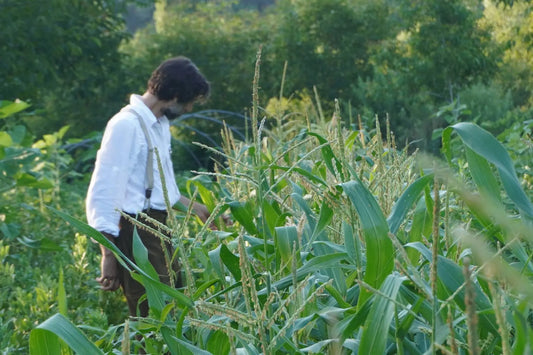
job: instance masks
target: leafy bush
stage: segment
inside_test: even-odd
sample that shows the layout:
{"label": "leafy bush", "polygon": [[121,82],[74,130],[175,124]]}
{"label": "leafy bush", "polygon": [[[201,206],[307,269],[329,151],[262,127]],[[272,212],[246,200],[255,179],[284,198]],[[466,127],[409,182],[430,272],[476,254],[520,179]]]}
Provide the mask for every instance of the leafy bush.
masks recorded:
{"label": "leafy bush", "polygon": [[460,102],[466,105],[471,112],[471,120],[496,135],[497,135],[514,123],[507,114],[513,110],[512,98],[510,92],[504,92],[503,89],[494,83],[490,85],[486,85],[478,83],[464,89],[458,94]]}
{"label": "leafy bush", "polygon": [[2,101],[0,107],[0,135],[1,139],[0,158],[2,193],[0,204],[0,258],[2,262],[0,269],[1,288],[0,293],[0,330],[1,334],[0,351],[4,353],[27,353],[29,334],[34,327],[58,311],[58,290],[63,284],[68,302],[68,316],[75,321],[94,327],[107,327],[112,323],[122,322],[125,310],[122,302],[114,295],[102,296],[94,279],[98,270],[98,248],[84,236],[78,234],[61,220],[47,211],[45,206],[49,205],[67,211],[78,218],[83,218],[84,202],[86,185],[74,167],[81,159],[75,162],[72,155],[66,152],[63,138],[68,126],[53,134],[47,134],[37,141],[20,122],[16,114],[29,106],[25,103]]}

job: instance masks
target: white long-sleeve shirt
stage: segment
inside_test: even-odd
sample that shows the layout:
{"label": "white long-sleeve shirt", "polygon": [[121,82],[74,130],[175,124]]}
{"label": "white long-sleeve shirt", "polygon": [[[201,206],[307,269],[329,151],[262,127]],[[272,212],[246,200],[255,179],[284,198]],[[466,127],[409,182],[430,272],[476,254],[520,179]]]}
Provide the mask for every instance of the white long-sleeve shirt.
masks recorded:
{"label": "white long-sleeve shirt", "polygon": [[[89,187],[86,202],[86,211],[88,224],[99,231],[118,236],[120,215],[119,210],[134,214],[140,212],[145,208],[146,171],[148,148],[146,138],[136,115],[127,110],[132,109],[142,117],[150,134],[153,146],[157,148],[161,161],[170,203],[175,204],[180,198],[180,193],[176,183],[170,154],[171,144],[171,139],[168,119],[164,116],[157,119],[150,109],[144,104],[139,95],[133,95],[129,98],[131,103],[110,119],[104,133],[100,148],[97,154],[95,166]],[[150,208],[162,210],[166,209],[161,181],[156,157],[154,152],[154,185],[150,201]]]}

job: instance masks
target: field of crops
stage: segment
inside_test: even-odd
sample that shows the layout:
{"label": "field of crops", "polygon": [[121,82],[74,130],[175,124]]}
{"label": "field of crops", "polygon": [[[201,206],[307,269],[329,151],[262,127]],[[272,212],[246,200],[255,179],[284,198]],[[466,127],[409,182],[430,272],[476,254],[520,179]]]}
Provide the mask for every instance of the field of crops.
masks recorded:
{"label": "field of crops", "polygon": [[[98,252],[90,238],[113,248],[106,239],[83,222],[84,177],[69,175],[67,168],[74,158],[58,148],[61,132],[25,148],[23,142],[13,142],[7,152],[19,161],[8,170],[16,187],[5,191],[3,227],[14,238],[0,240],[1,282],[0,346],[7,353],[56,354],[72,351],[83,354],[137,353],[141,347],[148,353],[235,354],[325,353],[330,354],[530,354],[533,336],[530,308],[533,303],[531,244],[533,240],[530,163],[531,143],[527,130],[517,138],[527,147],[518,156],[522,162],[513,161],[505,146],[490,134],[472,123],[458,123],[442,131],[442,155],[438,157],[396,149],[393,132],[380,133],[378,120],[375,128],[364,128],[352,117],[341,119],[339,112],[325,118],[318,105],[299,112],[280,112],[268,117],[255,104],[250,118],[251,137],[237,141],[229,130],[223,131],[224,148],[213,152],[219,162],[214,172],[199,173],[182,184],[182,192],[203,203],[212,211],[212,218],[202,225],[189,211],[173,213],[168,227],[177,251],[183,267],[187,287],[177,290],[160,283],[147,260],[142,243],[136,244],[137,266],[121,258],[147,289],[151,317],[126,319],[120,294],[105,294],[97,288]],[[223,225],[221,214],[231,214],[233,225]],[[217,231],[208,228],[212,221],[219,226]]]}

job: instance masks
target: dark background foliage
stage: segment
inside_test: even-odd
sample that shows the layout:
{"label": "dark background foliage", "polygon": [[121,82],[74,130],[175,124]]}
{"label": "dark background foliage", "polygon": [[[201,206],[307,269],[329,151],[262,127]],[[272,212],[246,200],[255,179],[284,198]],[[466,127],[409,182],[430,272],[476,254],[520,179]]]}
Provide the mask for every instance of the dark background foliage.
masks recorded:
{"label": "dark background foliage", "polygon": [[[283,84],[283,95],[293,101],[309,99],[319,100],[327,116],[332,115],[334,99],[340,100],[343,119],[353,122],[358,115],[367,127],[372,127],[375,117],[388,118],[400,146],[436,150],[432,132],[453,120],[474,120],[497,135],[514,122],[523,120],[531,104],[531,66],[527,55],[531,39],[528,31],[530,20],[529,2],[484,2],[476,0],[415,1],[397,0],[258,0],[236,1],[132,0],[66,1],[62,0],[22,1],[3,0],[1,4],[0,19],[4,25],[0,48],[2,52],[0,97],[8,100],[21,99],[31,103],[33,107],[20,116],[37,137],[70,124],[67,137],[81,137],[104,128],[106,122],[127,100],[131,92],[143,92],[148,75],[163,59],[177,55],[186,55],[193,59],[213,84],[213,93],[209,102],[198,110],[220,110],[236,112],[235,118],[247,114],[251,104],[251,89],[256,51],[262,46],[262,60],[260,86],[260,105],[266,108],[271,98],[279,97]],[[194,132],[203,132],[216,141],[221,124],[199,119],[188,123],[194,130],[177,130],[176,137],[187,144],[196,139],[208,144]],[[189,164],[190,153],[183,151],[176,154],[182,169],[207,167],[205,152],[197,148],[190,148],[202,164]],[[435,116],[436,112],[450,105],[463,108],[459,114]],[[486,109],[496,102],[501,103],[497,111]],[[243,120],[234,122],[244,128]]]}

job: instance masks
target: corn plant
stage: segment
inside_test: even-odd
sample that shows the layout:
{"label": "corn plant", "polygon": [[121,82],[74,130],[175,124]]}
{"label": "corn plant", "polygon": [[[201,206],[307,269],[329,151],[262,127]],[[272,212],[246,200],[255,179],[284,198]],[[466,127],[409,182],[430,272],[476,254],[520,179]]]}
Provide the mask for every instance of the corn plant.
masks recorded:
{"label": "corn plant", "polygon": [[[37,327],[32,334],[31,353],[50,353],[46,349],[57,349],[60,338],[75,351],[94,354],[119,350],[126,352],[143,347],[147,353],[235,354],[239,353],[416,354],[436,353],[467,354],[522,354],[531,352],[532,328],[529,319],[533,297],[531,252],[533,205],[518,179],[507,151],[494,137],[474,124],[458,123],[442,131],[444,160],[398,150],[389,129],[382,139],[378,121],[372,133],[360,125],[358,131],[344,126],[338,106],[330,120],[325,117],[316,98],[315,106],[301,112],[279,113],[275,118],[263,113],[258,105],[259,54],[254,81],[251,139],[236,139],[229,128],[223,131],[223,150],[213,150],[221,159],[214,172],[189,180],[187,187],[193,199],[200,199],[213,212],[206,224],[194,224],[190,209],[179,220],[173,213],[168,227],[162,226],[153,233],[169,232],[177,248],[172,258],[180,257],[187,286],[177,290],[160,282],[147,259],[145,248],[136,236],[134,245],[136,264],[124,257],[118,249],[92,228],[60,211],[55,212],[85,234],[108,247],[146,288],[150,311],[149,318],[127,320],[124,325],[99,335],[88,336],[59,314]],[[219,216],[230,211],[234,223],[229,227],[220,222]],[[212,221],[220,227],[215,232],[209,229]],[[104,340],[108,348],[99,349]]]}

